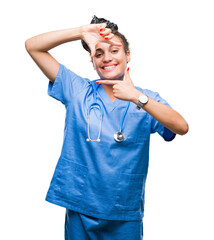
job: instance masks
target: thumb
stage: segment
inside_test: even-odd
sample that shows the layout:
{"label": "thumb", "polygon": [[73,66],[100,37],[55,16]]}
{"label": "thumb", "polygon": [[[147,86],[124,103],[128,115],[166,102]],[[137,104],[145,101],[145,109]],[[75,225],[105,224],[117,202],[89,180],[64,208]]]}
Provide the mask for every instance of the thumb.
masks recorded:
{"label": "thumb", "polygon": [[125,81],[129,81],[130,83],[131,79],[129,73],[129,69],[131,68],[128,67],[125,72],[124,79]]}
{"label": "thumb", "polygon": [[130,76],[129,71],[130,68],[128,67],[125,72],[124,81],[128,82],[130,85],[134,87],[134,84]]}
{"label": "thumb", "polygon": [[95,50],[95,46],[94,45],[90,45],[89,48],[90,48],[90,52],[91,52],[90,56],[92,59],[95,55],[96,51]]}

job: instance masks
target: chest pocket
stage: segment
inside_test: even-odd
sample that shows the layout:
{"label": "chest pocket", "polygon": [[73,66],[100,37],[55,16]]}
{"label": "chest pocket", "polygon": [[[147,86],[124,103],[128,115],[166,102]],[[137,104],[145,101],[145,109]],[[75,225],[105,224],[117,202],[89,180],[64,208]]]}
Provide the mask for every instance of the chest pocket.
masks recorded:
{"label": "chest pocket", "polygon": [[127,114],[127,120],[124,127],[124,131],[126,134],[128,143],[129,142],[143,142],[148,139],[150,133],[149,126],[149,114],[144,111],[140,111],[138,112],[134,112]]}

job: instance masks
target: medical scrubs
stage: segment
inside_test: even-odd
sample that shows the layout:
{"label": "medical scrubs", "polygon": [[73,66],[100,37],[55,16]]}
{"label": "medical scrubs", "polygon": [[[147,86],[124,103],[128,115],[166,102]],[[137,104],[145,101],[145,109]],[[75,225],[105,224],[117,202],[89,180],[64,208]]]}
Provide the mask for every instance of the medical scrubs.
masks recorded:
{"label": "medical scrubs", "polygon": [[[150,134],[156,132],[167,141],[174,139],[175,134],[166,128],[145,111],[143,109],[137,110],[135,104],[131,102],[123,124],[123,133],[126,139],[122,142],[116,142],[114,138],[114,133],[119,131],[122,117],[128,102],[118,99],[112,102],[102,85],[97,86],[96,81],[91,81],[88,79],[79,76],[61,64],[54,83],[49,82],[48,89],[48,94],[62,103],[66,109],[66,113],[63,144],[61,152],[46,198],[46,200],[52,203],[66,208],[66,223],[65,227],[73,226],[77,236],[81,236],[76,223],[86,223],[85,229],[88,238],[74,237],[66,239],[97,239],[93,235],[96,231],[90,232],[92,228],[96,230],[96,226],[100,225],[104,232],[112,230],[112,236],[98,239],[118,239],[117,234],[121,235],[119,228],[129,224],[131,230],[132,224],[138,225],[140,230],[144,211],[144,200],[145,184],[148,170]],[[97,87],[97,102],[103,107],[103,115],[100,142],[88,142],[87,115],[88,108],[94,101],[94,88]],[[91,139],[97,139],[99,131],[100,119],[100,111],[94,108],[90,113],[90,135]],[[157,101],[169,106],[170,105],[155,92],[137,87],[139,90]],[[113,230],[114,224],[120,222],[121,225],[117,230]],[[104,226],[107,221],[113,224],[112,227]],[[122,239],[143,239],[142,238],[131,238],[119,238]],[[103,232],[98,228],[97,235]],[[125,227],[126,230],[125,235],[129,230]],[[73,223],[67,220],[72,219]]]}
{"label": "medical scrubs", "polygon": [[131,221],[109,220],[99,219],[69,210],[66,211],[65,232],[65,240],[143,240],[143,224],[142,220],[136,221]]}

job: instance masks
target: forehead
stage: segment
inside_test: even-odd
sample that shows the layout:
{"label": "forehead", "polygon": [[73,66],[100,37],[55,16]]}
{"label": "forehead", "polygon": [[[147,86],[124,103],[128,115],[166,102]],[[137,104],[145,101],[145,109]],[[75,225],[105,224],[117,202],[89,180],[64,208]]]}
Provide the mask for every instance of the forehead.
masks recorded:
{"label": "forehead", "polygon": [[[95,47],[96,50],[102,49],[106,49],[111,47],[114,46],[115,46],[115,45],[106,41],[102,41],[101,43],[101,41],[97,43]],[[114,40],[112,41],[122,43],[122,46],[116,46],[119,48],[123,46],[123,44],[121,40],[118,36],[114,36],[111,40]]]}

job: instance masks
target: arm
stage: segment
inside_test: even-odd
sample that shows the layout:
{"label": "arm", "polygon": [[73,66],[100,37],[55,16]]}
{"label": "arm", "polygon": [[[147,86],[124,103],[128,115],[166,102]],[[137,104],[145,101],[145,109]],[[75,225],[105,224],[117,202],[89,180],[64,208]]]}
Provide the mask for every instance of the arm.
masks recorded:
{"label": "arm", "polygon": [[[187,123],[181,115],[177,112],[171,108],[163,104],[158,102],[152,98],[148,97],[149,99],[147,103],[143,106],[143,109],[156,119],[159,122],[167,128],[173,132],[177,134],[183,135],[187,133],[189,128]],[[133,96],[132,101],[133,103],[138,104],[138,97],[143,93],[141,92],[135,88],[132,95]]]}
{"label": "arm", "polygon": [[72,28],[74,29],[69,29],[54,31],[46,33],[44,33],[26,40],[25,45],[27,51],[32,58],[45,75],[49,78],[50,81],[54,82],[55,79],[57,75],[57,73],[59,69],[59,64],[56,59],[51,56],[51,55],[48,51],[53,48],[61,44],[71,41],[77,40],[81,38],[81,29],[79,28]]}
{"label": "arm", "polygon": [[[176,134],[178,134],[183,135],[187,133],[189,128],[187,123],[183,117],[177,112],[171,108],[151,98],[149,98],[148,102],[142,108],[146,111],[159,122],[164,126]],[[129,101],[131,101],[137,105],[138,103],[138,99],[142,92],[135,88],[135,87],[130,77],[129,72],[129,67],[125,73],[125,77],[123,81],[119,80],[100,80],[96,83],[101,84],[113,85],[112,86],[112,90],[114,97],[124,100]]]}
{"label": "arm", "polygon": [[[59,64],[57,61],[48,51],[53,48],[59,45],[67,42],[74,41],[82,39],[86,42],[91,50],[92,57],[95,51],[95,46],[98,41],[105,41],[104,37],[107,36],[109,37],[111,43],[111,39],[114,35],[112,34],[110,29],[105,28],[107,24],[103,23],[101,24],[93,24],[85,25],[80,27],[54,31],[46,33],[41,34],[33,37],[25,41],[25,46],[27,51],[32,58],[45,75],[47,76],[50,81],[54,83],[56,77],[59,69]],[[103,30],[103,38],[99,35],[101,27]]]}

